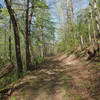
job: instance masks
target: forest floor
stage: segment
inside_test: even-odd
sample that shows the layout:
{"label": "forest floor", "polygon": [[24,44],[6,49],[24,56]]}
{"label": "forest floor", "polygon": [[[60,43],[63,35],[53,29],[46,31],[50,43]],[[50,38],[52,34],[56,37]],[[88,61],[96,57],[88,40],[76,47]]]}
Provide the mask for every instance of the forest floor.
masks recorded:
{"label": "forest floor", "polygon": [[[100,68],[98,68],[97,66],[93,67],[94,65],[93,63],[76,58],[74,54],[73,54],[69,56],[64,55],[60,55],[56,57],[49,58],[44,64],[40,65],[40,69],[39,69],[36,71],[32,72],[28,72],[28,73],[20,82],[22,83],[20,87],[15,90],[8,99],[9,100],[100,100]],[[99,66],[100,67],[100,64]]]}

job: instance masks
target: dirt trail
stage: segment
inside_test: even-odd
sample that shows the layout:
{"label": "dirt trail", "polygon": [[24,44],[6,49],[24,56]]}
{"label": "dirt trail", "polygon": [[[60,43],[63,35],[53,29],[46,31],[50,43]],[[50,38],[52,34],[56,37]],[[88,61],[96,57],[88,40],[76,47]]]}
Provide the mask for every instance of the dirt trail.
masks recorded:
{"label": "dirt trail", "polygon": [[92,86],[90,82],[90,73],[86,68],[86,64],[82,61],[81,60],[76,58],[74,55],[70,55],[69,57],[65,57],[67,56],[65,55],[56,57],[52,60],[48,61],[45,63],[41,65],[41,69],[37,70],[38,71],[33,72],[33,74],[31,73],[25,77],[22,81],[24,81],[27,83],[25,84],[24,84],[18,89],[14,92],[12,94],[9,98],[8,100],[98,100],[100,99],[95,99],[91,96],[89,91]]}

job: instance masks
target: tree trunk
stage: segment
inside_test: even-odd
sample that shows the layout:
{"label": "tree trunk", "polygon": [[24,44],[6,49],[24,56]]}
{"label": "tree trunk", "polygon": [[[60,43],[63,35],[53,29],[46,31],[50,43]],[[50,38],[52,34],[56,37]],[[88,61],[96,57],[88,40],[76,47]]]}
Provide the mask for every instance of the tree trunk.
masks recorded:
{"label": "tree trunk", "polygon": [[73,10],[72,1],[68,0],[67,1],[67,15],[68,19],[67,17],[68,29],[68,33],[73,31],[73,26],[72,28],[74,13],[73,15]]}
{"label": "tree trunk", "polygon": [[16,56],[17,63],[18,69],[18,78],[22,77],[21,76],[21,74],[23,70],[22,61],[21,57],[20,44],[20,40],[19,33],[18,26],[15,14],[14,10],[11,8],[11,5],[9,1],[7,0],[5,0],[6,6],[7,8],[12,22],[14,31],[15,44]]}
{"label": "tree trunk", "polygon": [[100,14],[98,9],[97,2],[96,0],[90,0],[90,4],[92,8],[93,13],[95,14],[96,25],[97,27],[99,37],[100,35],[100,20],[99,22],[100,18]]}
{"label": "tree trunk", "polygon": [[5,31],[5,35],[4,44],[4,56],[6,59],[6,47],[7,49],[6,45],[6,41],[7,35]]}
{"label": "tree trunk", "polygon": [[31,28],[30,30],[31,26],[31,22],[33,13],[33,9],[31,12],[30,17],[29,14],[29,0],[27,0],[27,4],[26,17],[26,62],[27,70],[31,70],[31,58],[30,47],[29,49],[30,45],[30,32]]}
{"label": "tree trunk", "polygon": [[[11,62],[12,53],[11,46],[11,34],[9,37],[9,56]],[[11,23],[12,25],[11,20],[10,18],[10,24],[9,22],[10,26],[9,24],[9,29],[11,32]],[[12,4],[12,0],[10,0],[11,5]]]}
{"label": "tree trunk", "polygon": [[94,22],[93,18],[93,14],[91,13],[92,27],[93,29],[94,40],[96,43],[96,33],[94,25],[95,25]]}
{"label": "tree trunk", "polygon": [[11,48],[11,36],[9,36],[9,57],[11,62],[11,57],[12,53]]}
{"label": "tree trunk", "polygon": [[[91,36],[91,25],[90,20],[90,16],[89,16],[88,21],[88,36],[90,43],[92,41]],[[88,14],[91,15],[91,7],[89,5],[89,10],[90,14]]]}
{"label": "tree trunk", "polygon": [[81,34],[81,44],[83,45],[84,44],[83,37]]}

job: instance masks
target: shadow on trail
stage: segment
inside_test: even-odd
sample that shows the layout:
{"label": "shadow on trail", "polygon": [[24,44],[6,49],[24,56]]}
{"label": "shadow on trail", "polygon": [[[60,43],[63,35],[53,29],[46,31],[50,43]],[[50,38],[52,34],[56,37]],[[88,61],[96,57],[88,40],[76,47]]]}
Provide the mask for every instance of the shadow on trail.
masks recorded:
{"label": "shadow on trail", "polygon": [[[40,66],[39,65],[39,69],[34,73],[32,74],[38,78],[32,79],[33,78],[29,78],[30,83],[25,86],[17,91],[19,93],[17,94],[15,93],[12,95],[16,97],[16,100],[21,100],[21,98],[24,98],[24,100],[53,100],[53,99],[57,100],[62,100],[59,97],[62,97],[61,91],[61,90],[65,90],[72,87],[72,77],[67,75],[66,77],[66,75],[67,73],[64,67],[61,66],[59,61],[48,61],[46,62]],[[64,94],[62,95],[64,96],[66,95]],[[61,95],[59,95],[60,93]],[[58,99],[57,98],[58,95]]]}
{"label": "shadow on trail", "polygon": [[[51,60],[51,59],[46,62],[45,63],[40,65],[37,70],[31,73],[24,78],[28,83],[28,84],[24,86],[17,90],[18,91],[13,92],[11,96],[16,98],[16,100],[98,100],[100,92],[99,93],[100,89],[100,70],[96,68],[100,68],[98,67],[89,67],[92,69],[87,69],[88,67],[78,59],[72,59],[72,55],[70,60],[66,59],[64,60],[66,61],[55,61]],[[87,71],[90,70],[89,72]],[[91,83],[92,81],[92,85]],[[11,100],[10,98],[9,100]]]}
{"label": "shadow on trail", "polygon": [[94,99],[92,100],[99,100],[100,98],[100,55],[98,58],[97,56],[94,60],[93,58],[94,64],[90,67],[89,71],[90,69],[91,76],[91,80],[90,78],[91,82],[91,89],[90,87],[89,92],[90,96]]}

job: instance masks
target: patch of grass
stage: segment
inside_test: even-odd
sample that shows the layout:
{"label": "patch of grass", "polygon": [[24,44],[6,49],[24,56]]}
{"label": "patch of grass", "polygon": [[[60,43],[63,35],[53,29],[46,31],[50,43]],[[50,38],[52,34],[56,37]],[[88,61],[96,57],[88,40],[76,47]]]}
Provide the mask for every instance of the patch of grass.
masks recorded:
{"label": "patch of grass", "polygon": [[35,82],[37,81],[33,80],[30,82],[30,86],[34,87],[35,88],[39,88],[40,84],[40,82]]}
{"label": "patch of grass", "polygon": [[93,89],[94,86],[89,82],[88,82],[85,84],[86,88],[91,89]]}
{"label": "patch of grass", "polygon": [[71,80],[71,77],[68,77],[65,72],[62,72],[61,75],[61,79],[64,80]]}
{"label": "patch of grass", "polygon": [[66,97],[72,97],[72,94],[70,93],[66,93]]}
{"label": "patch of grass", "polygon": [[13,96],[12,95],[11,100],[16,100],[16,98],[17,97]]}
{"label": "patch of grass", "polygon": [[64,96],[65,98],[65,100],[73,100],[71,98],[73,97],[72,94],[67,92]]}
{"label": "patch of grass", "polygon": [[79,80],[78,83],[83,84],[83,80]]}
{"label": "patch of grass", "polygon": [[57,61],[57,58],[53,58],[52,61]]}
{"label": "patch of grass", "polygon": [[64,77],[65,76],[65,72],[61,72],[61,77]]}
{"label": "patch of grass", "polygon": [[7,59],[0,59],[0,68],[5,67],[3,66],[9,62],[9,60]]}
{"label": "patch of grass", "polygon": [[0,89],[4,88],[10,84],[16,81],[17,80],[17,76],[15,72],[16,71],[13,71],[6,76],[1,79],[0,80]]}
{"label": "patch of grass", "polygon": [[100,67],[100,62],[95,62],[95,66],[96,64],[100,69],[99,65]]}
{"label": "patch of grass", "polygon": [[79,95],[75,96],[74,95],[75,100],[80,100],[81,98],[81,96]]}
{"label": "patch of grass", "polygon": [[21,92],[21,96],[25,96],[25,93],[23,92]]}
{"label": "patch of grass", "polygon": [[62,87],[61,85],[62,90],[66,91],[67,89],[68,91],[69,86],[70,88],[72,78],[68,76],[67,76],[65,72],[62,72],[61,75]]}
{"label": "patch of grass", "polygon": [[66,90],[65,91],[68,89],[68,85],[64,83],[62,86],[62,90]]}
{"label": "patch of grass", "polygon": [[42,57],[37,57],[33,60],[35,61],[31,64],[35,65],[35,66],[40,64],[44,62],[46,60]]}

